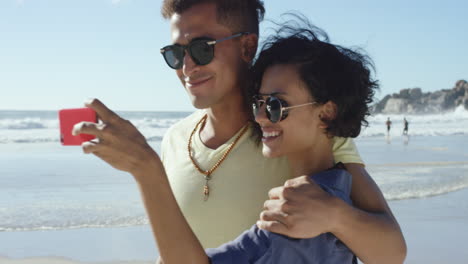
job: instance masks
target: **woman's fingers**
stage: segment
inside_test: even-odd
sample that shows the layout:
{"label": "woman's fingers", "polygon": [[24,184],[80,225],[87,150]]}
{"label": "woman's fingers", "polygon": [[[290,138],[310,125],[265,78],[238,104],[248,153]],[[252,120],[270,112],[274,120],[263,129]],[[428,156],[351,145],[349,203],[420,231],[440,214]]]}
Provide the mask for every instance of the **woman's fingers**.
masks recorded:
{"label": "woman's fingers", "polygon": [[72,135],[76,136],[80,134],[88,134],[93,135],[99,138],[102,138],[103,134],[103,130],[106,125],[104,124],[98,124],[90,122],[82,122],[75,124],[72,130]]}
{"label": "woman's fingers", "polygon": [[85,103],[85,106],[93,109],[97,114],[99,118],[100,119],[105,123],[113,123],[120,119],[120,118],[116,113],[111,110],[99,100],[95,98],[94,98]]}
{"label": "woman's fingers", "polygon": [[88,154],[92,153],[96,154],[98,151],[102,149],[102,144],[99,144],[98,140],[90,140],[92,141],[85,142],[81,144],[84,153]]}

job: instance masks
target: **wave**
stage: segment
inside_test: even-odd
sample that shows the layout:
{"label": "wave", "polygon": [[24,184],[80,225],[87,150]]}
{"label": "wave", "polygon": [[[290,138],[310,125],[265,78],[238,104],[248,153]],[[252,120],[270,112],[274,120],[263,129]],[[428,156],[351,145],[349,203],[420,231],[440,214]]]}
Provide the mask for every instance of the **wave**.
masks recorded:
{"label": "wave", "polygon": [[462,106],[460,106],[454,110],[455,111],[436,114],[416,115],[394,114],[379,114],[373,115],[368,118],[369,126],[364,128],[361,133],[360,137],[383,137],[387,135],[387,129],[385,124],[388,117],[392,122],[391,130],[389,135],[393,137],[400,137],[403,133],[403,121],[405,117],[409,123],[409,135],[414,136],[440,136],[463,135],[468,135],[468,111]]}
{"label": "wave", "polygon": [[[59,123],[58,119],[48,119],[44,120],[39,118],[31,118],[27,118],[15,119],[0,119],[0,130],[24,130],[47,129],[59,129]],[[168,128],[172,125],[176,123],[179,119],[158,119],[144,118],[142,119],[138,119],[130,120],[136,127],[141,129],[150,128]]]}
{"label": "wave", "polygon": [[468,188],[468,161],[442,161],[438,162],[419,162],[401,163],[370,165],[366,166],[381,189],[386,199],[391,200],[418,199],[441,195]]}
{"label": "wave", "polygon": [[442,195],[457,191],[468,188],[468,183],[466,184],[450,186],[435,186],[432,188],[423,189],[419,190],[414,190],[413,187],[415,186],[409,186],[409,188],[406,188],[395,193],[389,192],[391,193],[384,193],[384,196],[388,201],[395,200],[418,199],[431,197],[435,196]]}
{"label": "wave", "polygon": [[50,225],[40,226],[41,225],[22,226],[0,227],[0,232],[14,232],[35,231],[39,231],[62,230],[74,229],[93,228],[110,228],[129,227],[146,225],[150,224],[148,220],[144,221],[135,220],[125,223],[100,223],[84,224],[86,223],[78,224],[80,223],[67,225],[65,224]]}
{"label": "wave", "polygon": [[[141,226],[150,224],[140,201],[126,202],[113,202],[103,205],[92,201],[82,204],[67,203],[63,201],[45,201],[39,202],[28,199],[28,203],[23,202],[11,205],[0,207],[0,232],[31,231],[57,230],[91,228],[107,228]],[[468,188],[468,176],[458,176],[466,174],[467,165],[464,171],[458,170],[459,175],[453,176],[449,175],[419,178],[417,173],[427,175],[431,169],[414,170],[406,174],[400,173],[405,170],[396,170],[395,174],[401,176],[395,177],[386,172],[380,175],[371,172],[383,192],[385,198],[389,201],[424,198],[446,194]]]}
{"label": "wave", "polygon": [[[1,119],[1,110],[0,112],[0,144],[15,143],[19,143],[23,144],[28,143],[40,143],[59,142],[59,123],[58,119],[54,117],[48,119],[40,117],[30,117],[32,116],[21,117],[14,119],[11,118]],[[129,119],[142,133],[146,137],[149,142],[157,142],[162,140],[162,137],[167,129],[182,118],[157,118],[141,117],[142,113],[137,113],[137,118],[133,117]]]}
{"label": "wave", "polygon": [[15,143],[45,143],[58,142],[61,141],[57,138],[32,138],[34,139],[28,138],[19,138],[17,139],[0,139],[0,144]]}
{"label": "wave", "polygon": [[42,120],[38,118],[23,118],[21,119],[0,119],[0,129],[9,130],[28,130],[39,129],[54,128],[58,128],[58,120]]}
{"label": "wave", "polygon": [[[8,138],[4,137],[0,137],[0,144],[6,144],[10,143],[21,144],[45,143],[56,143],[60,142],[60,140],[58,136],[49,137],[45,137],[33,138],[25,136],[26,137],[12,137]],[[145,139],[149,142],[158,142],[162,141],[163,136],[150,136]]]}
{"label": "wave", "polygon": [[[103,212],[98,210],[94,211],[77,209],[67,210],[64,212],[56,210],[52,208],[43,208],[40,210],[34,210],[30,208],[17,208],[14,210],[0,210],[4,216],[8,214],[7,218],[1,217],[0,222],[0,232],[12,232],[62,230],[90,228],[115,228],[124,227],[143,226],[149,224],[148,218],[144,212],[131,214],[128,213],[129,209],[121,209],[114,212]],[[419,188],[414,185],[407,186],[402,188],[394,188],[384,191],[384,197],[389,201],[426,198],[441,195],[468,188],[468,183],[460,185],[446,186],[435,186],[431,188]]]}
{"label": "wave", "polygon": [[147,137],[146,140],[150,142],[157,142],[162,141],[163,137],[161,136],[150,136],[152,137]]}
{"label": "wave", "polygon": [[[461,106],[450,112],[437,114],[415,115],[394,114],[390,115],[379,114],[373,115],[368,118],[369,126],[362,129],[360,138],[366,138],[385,137],[387,133],[385,122],[389,116],[392,121],[392,127],[390,132],[390,136],[395,137],[401,137],[403,130],[403,117],[409,121],[409,136],[439,136],[468,135],[468,111]],[[0,144],[9,143],[34,143],[55,142],[59,142],[58,132],[59,126],[59,122],[54,112],[38,113],[36,117],[33,112],[26,112],[23,114],[13,114],[0,111]],[[148,141],[160,141],[162,137],[168,128],[190,113],[182,112],[178,113],[142,112],[127,112],[121,114],[129,120],[147,137]]]}
{"label": "wave", "polygon": [[0,224],[0,232],[25,231],[55,230],[93,228],[127,227],[134,226],[148,225],[149,221],[141,206],[131,206],[113,205],[107,206],[85,205],[65,205],[61,206],[47,205],[39,205],[34,206],[20,206],[5,208],[0,208],[1,215]]}

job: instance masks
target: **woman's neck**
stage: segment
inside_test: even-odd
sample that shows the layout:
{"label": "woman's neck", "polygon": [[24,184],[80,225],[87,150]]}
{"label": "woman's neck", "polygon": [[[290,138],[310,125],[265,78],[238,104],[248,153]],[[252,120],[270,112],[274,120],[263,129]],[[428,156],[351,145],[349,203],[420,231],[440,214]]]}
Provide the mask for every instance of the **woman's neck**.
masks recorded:
{"label": "woman's neck", "polygon": [[291,168],[292,176],[295,177],[305,175],[309,175],[317,173],[326,170],[334,165],[334,159],[332,149],[332,139],[325,137],[316,140],[316,144],[309,148],[303,151],[291,154],[287,156]]}

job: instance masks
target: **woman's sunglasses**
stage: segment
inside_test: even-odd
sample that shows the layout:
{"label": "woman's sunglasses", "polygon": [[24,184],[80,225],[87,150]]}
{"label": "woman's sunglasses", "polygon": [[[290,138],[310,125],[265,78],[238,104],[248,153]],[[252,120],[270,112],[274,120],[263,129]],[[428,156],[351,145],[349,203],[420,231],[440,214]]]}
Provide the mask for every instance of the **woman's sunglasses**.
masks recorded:
{"label": "woman's sunglasses", "polygon": [[214,45],[223,41],[249,34],[248,32],[242,32],[227,37],[216,40],[209,38],[200,38],[192,40],[188,45],[173,44],[162,48],[160,51],[164,58],[168,66],[174,69],[181,69],[183,65],[183,60],[185,56],[185,52],[186,50],[196,65],[207,65],[213,60],[214,56]]}
{"label": "woman's sunglasses", "polygon": [[[263,104],[266,104],[266,109],[265,107],[266,114],[268,118],[272,123],[276,123],[285,119],[288,115],[290,109],[296,108],[308,105],[316,104],[316,102],[311,102],[303,104],[292,106],[288,106],[287,102],[273,95],[254,95],[253,99],[252,107],[255,118],[257,116]],[[268,97],[265,99],[263,98]]]}

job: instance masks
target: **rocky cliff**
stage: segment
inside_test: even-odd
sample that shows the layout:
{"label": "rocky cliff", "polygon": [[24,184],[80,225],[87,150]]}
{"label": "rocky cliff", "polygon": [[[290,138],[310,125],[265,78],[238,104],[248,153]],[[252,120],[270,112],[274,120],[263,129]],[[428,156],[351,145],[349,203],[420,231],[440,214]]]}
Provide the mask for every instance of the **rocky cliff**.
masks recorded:
{"label": "rocky cliff", "polygon": [[415,88],[403,89],[398,93],[386,96],[372,107],[373,113],[394,114],[419,114],[443,112],[452,110],[461,105],[463,105],[468,111],[468,82],[464,80],[460,80],[456,82],[454,89],[445,89],[433,92],[422,93],[421,88]]}

